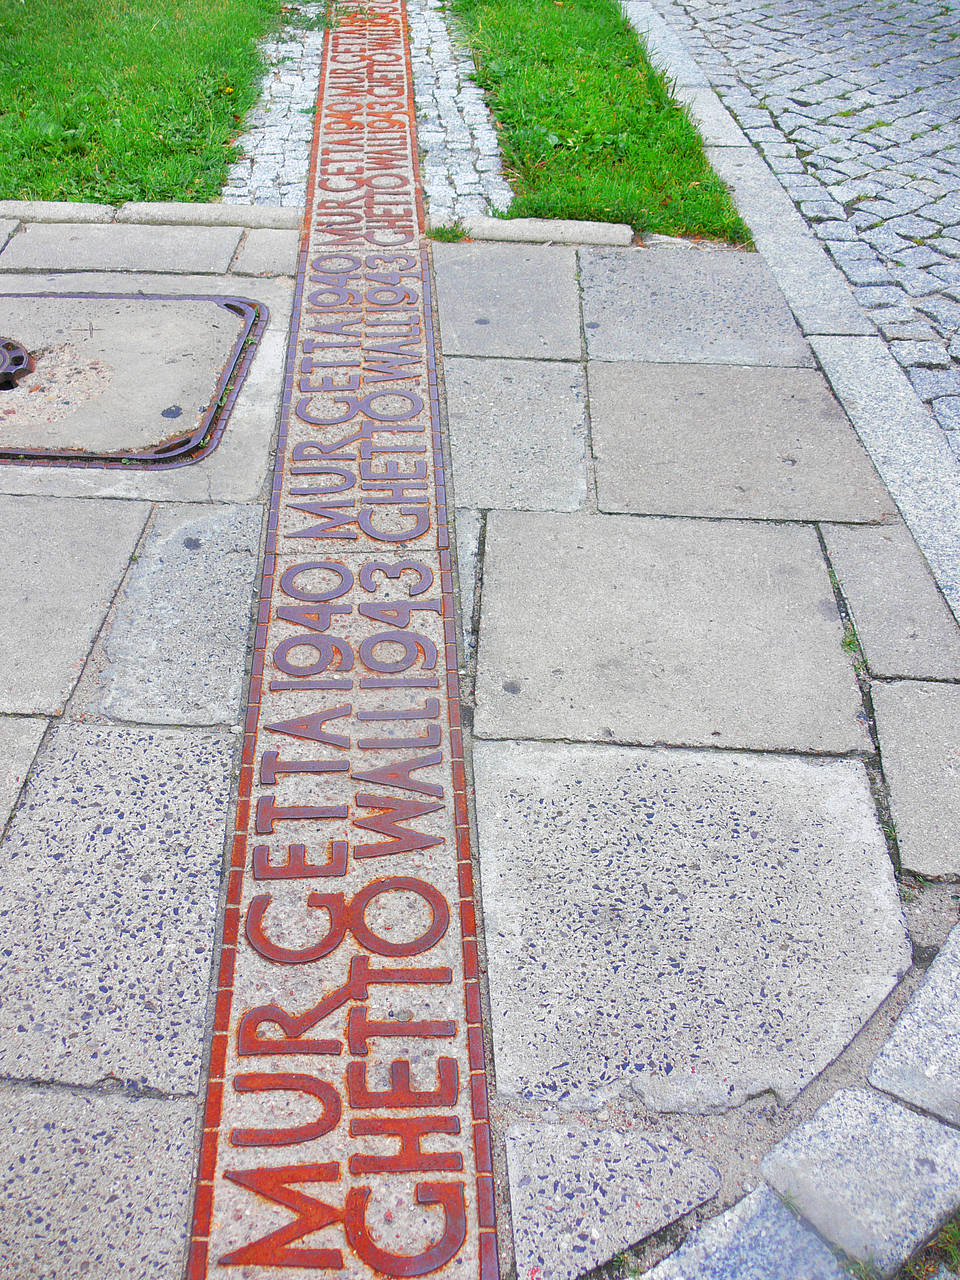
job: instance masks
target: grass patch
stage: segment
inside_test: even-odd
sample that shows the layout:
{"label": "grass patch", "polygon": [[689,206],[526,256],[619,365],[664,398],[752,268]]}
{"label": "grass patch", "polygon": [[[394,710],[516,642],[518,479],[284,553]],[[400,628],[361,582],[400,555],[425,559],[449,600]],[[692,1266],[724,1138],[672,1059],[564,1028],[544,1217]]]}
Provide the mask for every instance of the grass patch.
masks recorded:
{"label": "grass patch", "polygon": [[671,97],[666,77],[653,68],[615,0],[448,0],[472,49],[480,81],[499,125],[500,146],[516,195],[510,216],[584,219],[628,223],[638,232],[715,238],[749,244],[749,234],[724,186],[707,164],[698,133],[685,112]]}
{"label": "grass patch", "polygon": [[262,64],[255,46],[258,39],[287,20],[299,21],[299,9],[276,0],[70,0],[7,0],[0,4],[0,198],[121,202],[128,200],[211,200],[219,196],[229,162],[238,154],[233,142],[244,114],[256,99]]}
{"label": "grass patch", "polygon": [[933,1240],[914,1255],[898,1274],[898,1280],[925,1280],[937,1274],[944,1265],[952,1271],[960,1271],[960,1212],[957,1212],[944,1226]]}
{"label": "grass patch", "polygon": [[439,242],[458,242],[467,238],[467,232],[462,223],[458,221],[450,225],[434,227],[427,232],[427,237]]}

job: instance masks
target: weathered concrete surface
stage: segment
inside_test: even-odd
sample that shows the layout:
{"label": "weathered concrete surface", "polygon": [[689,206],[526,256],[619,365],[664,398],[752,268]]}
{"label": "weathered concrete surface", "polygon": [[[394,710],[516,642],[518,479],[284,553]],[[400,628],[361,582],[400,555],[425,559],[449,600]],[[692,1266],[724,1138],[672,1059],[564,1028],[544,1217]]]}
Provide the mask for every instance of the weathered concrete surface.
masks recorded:
{"label": "weathered concrete surface", "polygon": [[633,241],[633,231],[630,225],[579,220],[524,218],[509,219],[485,217],[469,217],[462,224],[471,239],[526,243],[628,245]]}
{"label": "weathered concrete surface", "polygon": [[903,867],[929,876],[960,875],[960,685],[902,681],[887,685],[873,685],[872,698],[877,721],[884,773],[891,792],[891,803]]}
{"label": "weathered concrete surface", "polygon": [[586,389],[581,369],[566,363],[490,359],[484,360],[452,358],[444,362],[455,498],[459,507],[573,511],[581,507],[586,497]]}
{"label": "weathered concrete surface", "polygon": [[225,732],[102,728],[67,723],[52,731],[38,756],[26,790],[4,840],[0,865],[0,923],[10,952],[0,976],[0,1073],[7,1077],[93,1084],[111,1077],[176,1092],[198,1089],[234,738]]}
{"label": "weathered concrete surface", "polygon": [[244,275],[292,275],[296,273],[299,242],[299,229],[284,229],[256,228],[248,232],[233,265],[233,273]]}
{"label": "weathered concrete surface", "polygon": [[645,249],[584,249],[579,251],[584,323],[589,358],[596,360],[633,360],[746,365],[813,366],[813,357],[766,265],[757,255],[723,249],[657,247]]}
{"label": "weathered concrete surface", "polygon": [[94,705],[111,718],[135,723],[208,725],[232,723],[238,718],[244,678],[244,661],[259,551],[262,508],[251,506],[204,507],[191,504],[163,506],[149,527],[138,560],[132,567],[102,641],[104,664]]}
{"label": "weathered concrete surface", "polygon": [[60,713],[77,679],[148,516],[149,508],[144,503],[65,499],[56,504],[56,519],[51,518],[51,505],[38,498],[4,496],[0,498],[0,543],[6,550],[0,562],[0,598],[4,601],[5,625],[0,636],[0,711],[24,714]]}
{"label": "weathered concrete surface", "polygon": [[441,339],[443,354],[579,360],[581,353],[579,298],[576,283],[576,250],[567,247],[455,243],[434,243],[432,252],[442,326]]}
{"label": "weathered concrete surface", "polygon": [[47,725],[47,720],[22,717],[0,716],[0,833],[5,826],[25,780]]}
{"label": "weathered concrete surface", "polygon": [[825,372],[885,483],[896,498],[897,504],[955,614],[960,617],[960,479],[954,451],[880,338],[818,337],[811,340]]}
{"label": "weathered concrete surface", "polygon": [[870,521],[897,510],[822,376],[814,370],[592,362],[588,368],[592,438],[597,461],[598,506],[604,511],[713,517],[728,516],[779,519]]}
{"label": "weathered concrete surface", "polygon": [[860,697],[851,662],[841,648],[842,633],[829,579],[814,530],[797,526],[525,513],[491,513],[487,520],[482,627],[477,689],[476,733],[489,738],[538,738],[810,750],[844,751],[868,745]]}
{"label": "weathered concrete surface", "polygon": [[131,202],[122,205],[116,213],[117,223],[133,223],[157,225],[224,226],[237,226],[255,228],[299,230],[303,214],[303,208],[286,206],[227,203],[198,204],[186,202]]}
{"label": "weathered concrete surface", "polygon": [[216,397],[218,380],[242,333],[243,320],[212,300],[111,299],[22,296],[3,300],[3,324],[35,357],[35,367],[5,399],[0,424],[0,444],[7,448],[72,448],[101,452],[145,448],[194,432]]}
{"label": "weathered concrete surface", "polygon": [[473,622],[479,543],[482,525],[482,512],[458,507],[455,514],[458,579],[460,592],[460,612],[461,664],[472,659],[475,651],[476,639],[473,629]]}
{"label": "weathered concrete surface", "polygon": [[921,677],[931,679],[960,679],[960,629],[907,528],[899,524],[890,527],[862,529],[827,524],[821,530],[869,669],[872,675],[891,677]]}
{"label": "weathered concrete surface", "polygon": [[222,273],[228,270],[243,231],[236,227],[186,227],[167,226],[35,223],[27,225],[0,254],[0,271],[81,271],[85,270],[190,273]]}
{"label": "weathered concrete surface", "polygon": [[108,1094],[78,1096],[59,1091],[7,1087],[0,1090],[0,1195],[4,1204],[5,1232],[0,1274],[12,1280],[127,1280],[178,1280],[182,1273],[194,1154],[195,1099],[132,1098]]}
{"label": "weathered concrete surface", "polygon": [[956,926],[936,957],[921,985],[900,1017],[892,1035],[875,1060],[870,1076],[870,1083],[956,1125],[960,1125],[960,1004],[956,998],[960,986],[960,926]]}
{"label": "weathered concrete surface", "polygon": [[645,1274],[647,1280],[786,1280],[846,1280],[849,1273],[842,1268],[834,1254],[808,1226],[785,1206],[768,1187],[762,1186],[734,1206],[697,1229],[674,1254]]}
{"label": "weathered concrete surface", "polygon": [[115,207],[103,204],[67,201],[2,200],[0,204],[0,217],[18,219],[28,222],[98,222],[103,223],[112,221],[117,212]]}
{"label": "weathered concrete surface", "polygon": [[911,963],[892,869],[863,770],[859,763],[578,745],[479,742],[474,752],[496,1077],[499,1092],[573,1106],[597,1106],[610,1097],[632,1097],[653,1110],[694,1112],[735,1105],[769,1088],[788,1101],[841,1051]]}
{"label": "weathered concrete surface", "polygon": [[572,1130],[565,1127],[540,1124],[514,1124],[506,1132],[507,1163],[510,1186],[518,1280],[573,1280],[717,1194],[721,1182],[715,1169],[669,1136],[655,1143],[637,1133],[625,1133],[605,1128]]}
{"label": "weathered concrete surface", "polygon": [[872,1091],[858,1088],[841,1091],[775,1148],[763,1162],[764,1176],[830,1242],[861,1263],[872,1263],[881,1277],[892,1276],[913,1250],[935,1232],[960,1201],[960,1134],[938,1122],[916,1114]]}
{"label": "weathered concrete surface", "polygon": [[[0,219],[0,249],[1,251],[17,229],[19,224],[16,220],[10,219]],[[9,336],[5,334],[2,336]]]}
{"label": "weathered concrete surface", "polygon": [[0,492],[60,497],[101,496],[150,499],[160,501],[215,501],[248,502],[259,499],[267,470],[281,392],[294,282],[286,278],[244,278],[86,271],[66,274],[16,274],[0,279],[0,288],[8,292],[66,292],[170,294],[175,295],[221,293],[244,296],[269,307],[269,320],[219,446],[199,463],[171,470],[148,472],[125,467],[102,469],[0,465]]}

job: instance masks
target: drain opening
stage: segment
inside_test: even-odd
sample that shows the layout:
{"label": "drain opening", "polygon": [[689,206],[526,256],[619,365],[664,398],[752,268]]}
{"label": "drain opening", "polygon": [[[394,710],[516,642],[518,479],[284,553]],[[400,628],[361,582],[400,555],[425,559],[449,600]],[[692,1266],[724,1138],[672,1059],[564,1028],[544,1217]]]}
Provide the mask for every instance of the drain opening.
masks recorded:
{"label": "drain opening", "polygon": [[33,367],[33,363],[29,353],[23,346],[12,339],[6,338],[0,338],[0,391],[7,391],[15,389],[18,380],[31,371]]}

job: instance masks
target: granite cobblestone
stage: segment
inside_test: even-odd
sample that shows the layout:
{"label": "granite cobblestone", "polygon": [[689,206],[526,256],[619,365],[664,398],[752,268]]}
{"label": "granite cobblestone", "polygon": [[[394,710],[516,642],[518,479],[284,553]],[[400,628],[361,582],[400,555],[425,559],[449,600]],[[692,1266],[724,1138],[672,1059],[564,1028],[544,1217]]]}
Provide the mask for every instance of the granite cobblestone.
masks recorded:
{"label": "granite cobblestone", "polygon": [[508,209],[513,196],[504,176],[493,122],[473,75],[473,61],[442,9],[441,0],[409,0],[407,8],[416,107],[424,192],[431,225],[444,225]]}
{"label": "granite cobblestone", "polygon": [[[960,8],[927,0],[897,0],[881,6],[843,0],[653,0],[662,14],[681,28],[684,43],[750,139],[756,145],[868,309],[893,304],[903,308],[902,324],[933,322],[931,339],[883,333],[948,437],[957,429],[957,414],[949,401],[960,393],[960,316],[951,306],[959,284],[957,224],[960,195]],[[871,300],[862,291],[870,286],[891,286],[898,296]]]}

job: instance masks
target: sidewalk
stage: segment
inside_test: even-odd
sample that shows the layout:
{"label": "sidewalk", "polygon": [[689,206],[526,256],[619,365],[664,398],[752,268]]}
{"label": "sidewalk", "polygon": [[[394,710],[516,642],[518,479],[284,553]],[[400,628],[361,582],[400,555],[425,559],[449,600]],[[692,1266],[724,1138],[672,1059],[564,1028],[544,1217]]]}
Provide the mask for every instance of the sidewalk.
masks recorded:
{"label": "sidewalk", "polygon": [[[459,683],[473,844],[500,1272],[527,1280],[570,1280],[631,1250],[632,1268],[658,1279],[843,1276],[834,1248],[888,1276],[960,1205],[960,1086],[956,986],[960,972],[960,629],[949,607],[960,573],[921,459],[865,451],[891,421],[918,440],[859,308],[812,255],[779,253],[775,217],[754,226],[761,254],[659,240],[642,247],[479,242],[431,245],[449,504],[455,508],[460,612]],[[398,731],[431,736],[392,691],[384,713],[335,708],[308,729],[302,706],[261,717],[285,742],[252,733],[246,688],[260,685],[266,628],[292,654],[312,595],[288,586],[287,614],[256,600],[264,557],[281,568],[424,562],[444,576],[443,465],[436,453],[435,541],[385,546],[335,526],[310,448],[282,462],[290,387],[319,375],[317,355],[286,371],[288,326],[335,303],[297,294],[297,233],[288,210],[159,208],[68,210],[0,207],[0,316],[40,294],[100,296],[45,322],[46,363],[0,402],[15,438],[29,396],[52,439],[68,446],[91,401],[124,373],[158,411],[138,425],[155,445],[201,405],[223,359],[199,299],[243,297],[270,313],[216,449],[174,470],[0,464],[5,634],[0,643],[3,963],[0,967],[0,1103],[7,1151],[0,1277],[183,1276],[191,1234],[196,1165],[214,1087],[237,868],[232,821],[252,753],[282,800],[256,838],[313,858],[340,817],[311,811],[319,741],[349,761],[351,878],[398,813],[421,841],[363,866],[380,877],[435,875],[446,902],[460,904],[466,1012],[451,993],[351,997],[350,1073],[367,1052],[353,1040],[356,1011],[397,1049],[371,1050],[359,1096],[403,1097],[389,1060],[407,1051],[419,1100],[446,1079],[410,1028],[456,1024],[449,1049],[472,1096],[455,1111],[469,1133],[486,1103],[471,1000],[460,815],[432,817],[428,800],[457,786],[456,712],[439,745],[455,783],[424,752],[416,802],[385,754]],[[295,970],[319,931],[282,883],[271,883],[286,969],[237,969],[237,1006],[318,999],[316,972]],[[274,1100],[289,1057],[238,1058],[237,1093],[273,1087],[266,1126],[310,1129],[317,1103]],[[370,1114],[335,1131],[339,1160],[381,1162],[391,1188],[407,1187],[381,1152],[395,1153],[398,1129],[376,1129],[386,1103],[366,1102]],[[393,640],[360,641],[383,596],[343,624],[359,656],[351,682],[388,684],[399,666],[374,657],[375,642],[410,645],[401,616],[376,615]],[[258,1154],[243,1099],[228,1101],[235,1166],[329,1158],[317,1135]],[[461,1247],[442,1271],[492,1280],[481,1156]],[[256,1226],[242,1185],[209,1230],[242,1246],[306,1211],[278,1198]],[[377,1217],[372,1234],[389,1257],[413,1253],[431,1215],[406,1203]],[[365,411],[399,424],[414,385],[395,363],[374,373]],[[415,954],[380,935],[409,925],[379,906],[349,926],[376,957]],[[216,1263],[209,1275],[302,1276],[304,1264]],[[106,449],[130,446],[131,416],[119,407],[101,421]],[[428,613],[417,663],[452,640]],[[378,1274],[362,1253],[308,1267]],[[305,1241],[319,1254],[340,1227],[316,1220]],[[274,880],[281,854],[267,852],[253,878]],[[940,586],[899,512],[914,516]],[[175,300],[166,312],[136,312],[146,294]],[[448,1157],[435,1127],[418,1156]],[[411,425],[373,428],[406,445]],[[311,681],[300,655],[287,683]],[[457,885],[442,857],[460,849]],[[747,172],[752,151],[727,152]]]}

